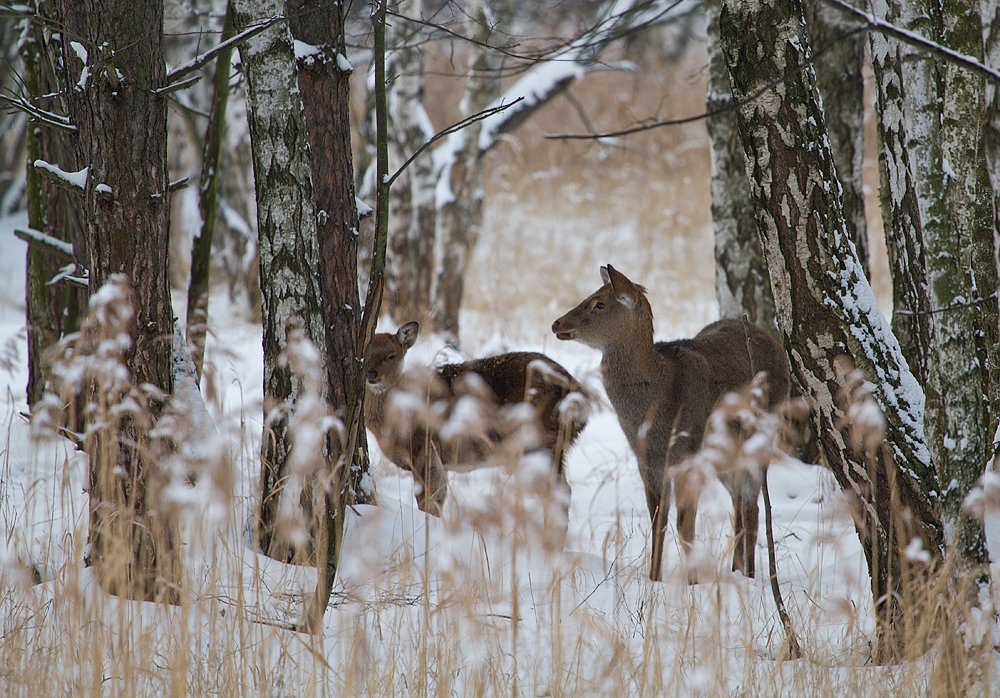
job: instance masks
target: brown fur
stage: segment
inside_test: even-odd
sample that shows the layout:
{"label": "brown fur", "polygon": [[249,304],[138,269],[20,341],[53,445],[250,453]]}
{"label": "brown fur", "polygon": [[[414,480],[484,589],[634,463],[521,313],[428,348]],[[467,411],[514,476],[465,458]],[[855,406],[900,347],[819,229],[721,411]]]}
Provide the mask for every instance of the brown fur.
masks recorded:
{"label": "brown fur", "polygon": [[[447,470],[467,470],[489,465],[527,451],[542,450],[550,452],[556,477],[565,486],[565,455],[586,423],[585,413],[569,409],[565,399],[573,392],[583,399],[586,390],[560,364],[537,352],[515,352],[442,366],[426,374],[403,375],[402,366],[405,353],[414,343],[420,326],[413,321],[402,326],[397,332],[376,334],[368,370],[365,406],[367,427],[373,432],[384,454],[398,466],[411,472],[419,485],[418,504],[423,511],[440,515],[447,492]],[[478,417],[458,433],[442,428],[467,396],[474,399]],[[424,408],[401,415],[391,397],[404,390],[415,397]]]}
{"label": "brown fur", "polygon": [[[638,460],[653,528],[650,579],[661,579],[662,550],[672,478],[677,489],[677,525],[684,551],[689,552],[693,543],[700,482],[681,466],[701,445],[708,416],[722,396],[745,386],[754,378],[748,344],[749,335],[756,371],[765,371],[769,380],[770,407],[787,396],[789,374],[783,350],[765,331],[741,320],[720,320],[705,327],[694,338],[653,344],[653,316],[644,289],[610,266],[600,269],[605,285],[551,325],[558,339],[579,341],[604,352],[601,367],[604,384],[622,428]],[[733,498],[736,541],[732,568],[754,577],[754,553],[757,539],[759,475],[745,471],[728,474],[724,480]]]}

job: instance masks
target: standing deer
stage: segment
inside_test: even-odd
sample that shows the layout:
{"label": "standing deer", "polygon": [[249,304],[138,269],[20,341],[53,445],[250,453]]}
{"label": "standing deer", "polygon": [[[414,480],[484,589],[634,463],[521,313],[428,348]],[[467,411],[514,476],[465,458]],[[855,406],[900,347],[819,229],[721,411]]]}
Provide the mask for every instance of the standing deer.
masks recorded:
{"label": "standing deer", "polygon": [[[604,285],[572,310],[554,322],[551,328],[559,340],[576,340],[603,352],[601,371],[608,397],[637,459],[653,528],[650,580],[659,581],[672,478],[676,486],[677,526],[685,555],[691,553],[701,481],[682,465],[700,448],[708,417],[721,397],[750,383],[756,370],[765,371],[769,381],[770,408],[787,395],[789,374],[783,350],[764,330],[738,319],[719,320],[706,326],[694,338],[653,344],[653,316],[644,289],[609,265],[600,269]],[[753,578],[758,524],[759,473],[741,469],[722,477],[733,499],[735,543],[732,568]],[[689,570],[689,582],[697,582],[695,571]]]}
{"label": "standing deer", "polygon": [[446,495],[448,470],[465,471],[492,464],[527,451],[544,450],[550,454],[557,481],[566,488],[565,465],[567,452],[586,423],[586,390],[561,365],[539,353],[515,352],[437,367],[424,382],[402,373],[403,358],[418,337],[419,323],[407,322],[394,333],[376,333],[368,370],[365,404],[366,424],[378,441],[383,453],[400,468],[410,471],[419,486],[417,496],[419,509],[440,516]]}

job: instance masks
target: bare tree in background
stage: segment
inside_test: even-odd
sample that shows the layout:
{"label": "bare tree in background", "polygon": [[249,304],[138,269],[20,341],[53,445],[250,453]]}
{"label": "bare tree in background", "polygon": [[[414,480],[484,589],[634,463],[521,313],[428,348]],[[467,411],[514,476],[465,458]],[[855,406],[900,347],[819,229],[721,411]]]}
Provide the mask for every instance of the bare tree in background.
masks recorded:
{"label": "bare tree in background", "polygon": [[[226,114],[230,91],[229,76],[231,68],[232,48],[222,51],[216,60],[212,85],[211,107],[202,152],[198,202],[201,224],[199,232],[192,243],[190,276],[188,286],[186,320],[187,338],[198,379],[202,377],[206,335],[208,323],[211,253],[219,210],[218,192],[220,186],[226,123]],[[234,35],[234,29],[231,5],[227,3],[220,43],[227,41]]]}
{"label": "bare tree in background", "polygon": [[[459,338],[459,316],[470,257],[482,226],[483,196],[481,178],[485,150],[480,147],[479,136],[483,126],[478,124],[452,134],[446,143],[448,151],[441,176],[449,194],[439,202],[437,217],[437,235],[442,252],[435,292],[434,324],[436,329],[450,336],[457,342]],[[480,49],[472,53],[463,101],[464,116],[483,111],[500,97],[500,64],[502,56],[493,51]],[[470,0],[466,7],[466,31],[478,44],[488,44],[496,27],[511,27],[515,5],[511,0]]]}
{"label": "bare tree in background", "polygon": [[[847,231],[837,192],[836,175],[813,71],[801,4],[794,0],[772,0],[751,5],[731,0],[723,0],[719,35],[730,71],[733,94],[739,103],[738,122],[747,158],[760,237],[768,262],[778,318],[792,370],[813,401],[815,423],[825,457],[841,486],[855,497],[858,508],[856,527],[869,564],[878,630],[875,660],[892,661],[904,651],[904,626],[908,618],[906,583],[919,570],[903,552],[915,536],[933,557],[941,557],[943,540],[934,500],[939,490],[922,430],[922,393],[879,311]],[[870,449],[850,442],[842,430],[849,421],[844,403],[837,398],[842,386],[834,360],[842,354],[853,357],[859,372],[869,383],[887,421],[886,439]]]}
{"label": "bare tree in background", "polygon": [[[177,600],[180,571],[176,532],[159,509],[155,487],[158,448],[151,438],[147,418],[155,425],[165,396],[173,392],[171,367],[173,320],[167,277],[168,255],[168,189],[166,155],[166,97],[156,91],[166,83],[162,49],[163,2],[134,3],[128,0],[65,0],[57,4],[57,16],[69,40],[62,44],[62,62],[69,75],[69,118],[77,130],[78,162],[88,168],[83,194],[84,232],[91,296],[112,280],[127,294],[136,314],[128,327],[130,342],[124,356],[130,383],[146,397],[145,411],[123,411],[117,424],[92,425],[85,443],[91,466],[89,487],[91,560],[102,586],[108,591],[137,598]],[[97,403],[116,397],[95,392],[87,397]]]}
{"label": "bare tree in background", "polygon": [[[54,163],[68,171],[80,171],[75,134],[68,129],[32,122],[26,133],[27,162],[25,184],[29,228],[64,243],[58,248],[39,243],[30,236],[26,264],[26,312],[28,373],[27,400],[30,409],[34,407],[48,389],[50,368],[45,355],[60,338],[78,330],[81,305],[86,301],[83,289],[65,282],[51,283],[63,270],[76,272],[86,250],[82,216],[82,191],[73,191],[42,175],[45,170],[35,166],[36,162]],[[22,38],[21,56],[24,69],[24,86],[32,102],[55,113],[66,114],[68,110],[66,81],[68,76],[61,68],[63,34],[51,31],[44,21],[28,20]],[[36,17],[52,22],[55,9],[51,2],[36,2],[33,9]],[[82,432],[81,412],[76,412],[77,423],[69,426],[73,431]]]}
{"label": "bare tree in background", "polygon": [[[435,250],[435,176],[432,152],[426,151],[414,159],[396,180],[392,188],[393,215],[389,222],[389,247],[386,289],[388,314],[398,323],[414,320],[426,321],[430,312]],[[408,22],[399,15],[386,22],[386,42],[389,50],[386,69],[389,76],[388,98],[389,120],[389,159],[392,167],[397,168],[435,135],[424,105],[424,58],[419,25]],[[420,18],[423,13],[423,0],[404,3],[407,15]]]}

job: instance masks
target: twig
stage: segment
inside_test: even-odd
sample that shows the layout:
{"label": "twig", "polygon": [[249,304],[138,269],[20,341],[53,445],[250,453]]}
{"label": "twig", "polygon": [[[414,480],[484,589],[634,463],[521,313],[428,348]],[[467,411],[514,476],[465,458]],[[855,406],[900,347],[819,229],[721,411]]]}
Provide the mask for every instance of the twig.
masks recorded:
{"label": "twig", "polygon": [[895,314],[909,316],[920,316],[933,315],[977,306],[997,298],[1000,292],[996,292],[987,296],[973,300],[944,307],[924,311],[900,310],[895,311]]}
{"label": "twig", "polygon": [[434,143],[442,138],[496,114],[504,111],[524,100],[523,96],[508,103],[488,108],[460,120],[438,132],[414,151],[407,159],[386,181],[387,186],[391,186],[406,168],[410,164],[423,152]]}
{"label": "twig", "polygon": [[[181,178],[168,183],[167,190],[167,194],[173,193],[179,190],[186,188],[190,183],[190,176],[185,176]],[[150,195],[150,199],[157,200],[163,197],[164,194],[156,193]]]}
{"label": "twig", "polygon": [[[765,524],[765,533],[767,545],[769,581],[772,594],[780,620],[784,629],[786,653],[784,659],[796,659],[802,657],[802,651],[797,639],[789,616],[786,609],[778,582],[776,558],[772,521],[772,510],[768,485],[768,464],[762,467],[762,479],[761,484],[764,502]],[[752,375],[756,376],[757,370],[750,334],[748,317],[745,312],[741,317],[747,344],[747,351],[749,358]]]}
{"label": "twig", "polygon": [[813,52],[810,59],[793,65],[780,77],[770,81],[739,102],[734,100],[721,107],[689,116],[670,119],[648,120],[644,123],[618,130],[598,133],[578,134],[545,134],[543,138],[553,140],[593,140],[623,136],[667,126],[673,126],[696,122],[729,112],[754,101],[767,92],[809,67],[815,64],[816,60],[834,46],[866,28],[859,26],[848,31],[824,47]]}
{"label": "twig", "polygon": [[37,245],[60,253],[72,259],[76,259],[72,244],[48,234],[38,230],[27,228],[29,229],[16,228],[14,231],[14,236],[30,244]]}

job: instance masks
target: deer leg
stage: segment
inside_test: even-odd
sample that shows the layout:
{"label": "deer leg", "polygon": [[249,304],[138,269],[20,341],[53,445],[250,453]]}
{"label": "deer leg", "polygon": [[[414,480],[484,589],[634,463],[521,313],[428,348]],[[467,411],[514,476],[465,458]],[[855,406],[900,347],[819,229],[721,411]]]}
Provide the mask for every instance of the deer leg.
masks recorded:
{"label": "deer leg", "polygon": [[442,464],[436,448],[432,444],[428,450],[418,450],[413,459],[415,463],[409,467],[417,486],[416,499],[420,510],[438,517],[442,517],[444,501],[447,495],[447,474]]}
{"label": "deer leg", "polygon": [[734,474],[726,481],[732,498],[734,511],[734,542],[733,571],[737,571],[752,579],[755,575],[755,558],[759,519],[758,497],[760,488],[760,479],[752,472],[744,470]]}
{"label": "deer leg", "polygon": [[745,562],[746,540],[746,533],[745,510],[737,491],[730,491],[733,507],[733,529],[734,533],[733,548],[732,571],[737,571],[744,572]]}
{"label": "deer leg", "polygon": [[[677,508],[677,526],[685,561],[689,563],[693,549],[696,525],[697,510],[700,493],[700,476],[681,469],[675,477]],[[698,584],[697,570],[688,564],[688,584]]]}
{"label": "deer leg", "polygon": [[648,508],[652,525],[652,547],[650,561],[649,577],[651,581],[662,581],[662,570],[663,550],[666,530],[671,488],[670,480],[662,469],[648,468],[639,468],[643,479]]}

